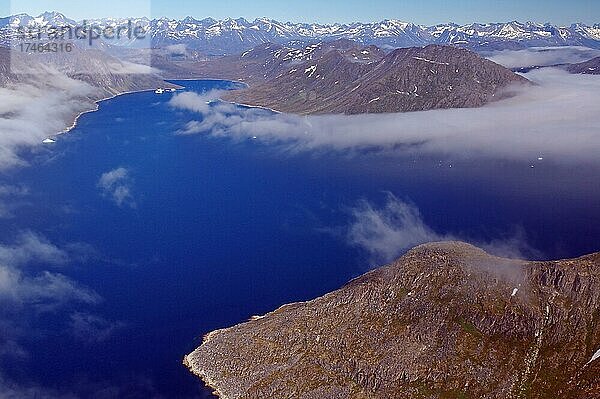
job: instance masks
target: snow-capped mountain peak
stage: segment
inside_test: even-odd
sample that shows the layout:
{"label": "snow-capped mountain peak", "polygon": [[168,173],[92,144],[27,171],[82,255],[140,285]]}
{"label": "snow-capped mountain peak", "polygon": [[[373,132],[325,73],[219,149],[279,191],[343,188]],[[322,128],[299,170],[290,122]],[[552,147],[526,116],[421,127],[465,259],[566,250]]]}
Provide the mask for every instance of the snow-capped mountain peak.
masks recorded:
{"label": "snow-capped mountain peak", "polygon": [[[243,18],[217,20],[212,18],[201,19],[189,16],[181,20],[166,18],[149,19],[145,18],[134,19],[134,23],[141,25],[148,30],[154,47],[164,47],[176,44],[184,44],[187,48],[201,51],[209,55],[219,55],[241,53],[262,43],[295,44],[299,46],[315,42],[348,39],[364,44],[372,44],[384,48],[423,46],[429,44],[457,45],[477,50],[512,48],[524,48],[530,46],[555,46],[574,45],[600,48],[600,24],[588,25],[579,23],[561,27],[545,23],[511,21],[506,23],[476,23],[461,25],[452,23],[424,26],[396,19],[388,19],[374,23],[327,24],[281,22],[264,17],[249,21]],[[73,25],[78,23],[57,12],[48,12],[35,17],[23,14],[0,19],[0,39],[7,35],[1,31],[9,27],[25,26],[34,27]],[[107,26],[127,25],[128,19],[104,18],[87,21],[101,27]]]}

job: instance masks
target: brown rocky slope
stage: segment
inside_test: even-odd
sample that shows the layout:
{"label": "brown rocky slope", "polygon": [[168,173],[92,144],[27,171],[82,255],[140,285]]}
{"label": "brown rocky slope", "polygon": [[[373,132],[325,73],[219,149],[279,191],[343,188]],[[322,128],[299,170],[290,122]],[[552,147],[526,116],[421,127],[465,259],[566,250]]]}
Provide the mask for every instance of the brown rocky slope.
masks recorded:
{"label": "brown rocky slope", "polygon": [[577,74],[592,74],[596,75],[600,74],[600,57],[597,57],[590,60],[581,63],[575,64],[570,65],[566,68],[569,72]]}
{"label": "brown rocky slope", "polygon": [[309,302],[286,305],[261,318],[209,334],[202,345],[183,360],[190,370],[216,389],[221,398],[583,398],[600,398],[600,359],[596,359],[600,345],[600,253],[564,261],[531,262],[498,258],[470,245],[457,242],[427,244],[417,247],[395,262],[359,277],[341,289]]}
{"label": "brown rocky slope", "polygon": [[300,50],[287,48],[272,44],[263,45],[237,56],[231,56],[198,64],[196,74],[207,77],[241,80],[249,84],[249,88],[225,94],[224,99],[250,105],[272,108],[278,111],[301,114],[345,113],[349,114],[418,111],[446,108],[461,108],[478,107],[503,97],[511,86],[528,83],[527,79],[470,51],[453,47],[436,45],[398,49],[387,54],[375,46],[363,46],[347,40],[341,40],[336,42],[315,44]]}

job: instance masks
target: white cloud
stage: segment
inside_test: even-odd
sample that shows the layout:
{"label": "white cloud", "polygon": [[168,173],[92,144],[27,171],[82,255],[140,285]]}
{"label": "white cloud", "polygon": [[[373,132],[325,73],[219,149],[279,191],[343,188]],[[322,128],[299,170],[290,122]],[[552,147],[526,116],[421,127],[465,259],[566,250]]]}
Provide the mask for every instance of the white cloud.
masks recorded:
{"label": "white cloud", "polygon": [[44,238],[30,231],[26,231],[19,234],[14,244],[10,245],[4,245],[0,244],[0,264],[8,264],[16,266],[20,266],[32,261],[38,261],[53,264],[64,264],[68,262],[69,258],[68,254],[54,245]]}
{"label": "white cloud", "polygon": [[112,336],[116,332],[122,329],[125,325],[125,323],[109,321],[102,317],[84,312],[75,312],[70,317],[70,326],[72,334],[78,339],[89,343],[104,341]]}
{"label": "white cloud", "polygon": [[132,182],[129,171],[126,168],[120,167],[102,174],[97,185],[101,190],[104,195],[112,199],[113,202],[120,207],[127,206],[133,208],[137,207],[131,189]]}
{"label": "white cloud", "polygon": [[29,194],[29,190],[27,187],[20,185],[0,185],[0,219],[5,218],[10,218],[14,216],[13,211],[21,205],[22,205],[22,199]]}
{"label": "white cloud", "polygon": [[28,188],[24,186],[8,185],[0,185],[0,197],[7,196],[23,196],[28,194],[29,192]]}
{"label": "white cloud", "polygon": [[200,113],[201,118],[188,121],[179,133],[184,134],[200,133],[242,140],[255,136],[262,141],[280,145],[288,149],[305,150],[324,148],[345,151],[354,149],[378,147],[383,151],[399,151],[421,153],[447,154],[457,157],[470,157],[474,155],[532,161],[541,155],[560,162],[598,162],[600,150],[600,113],[597,108],[600,103],[600,77],[591,75],[572,75],[558,69],[545,69],[526,74],[536,85],[518,92],[515,97],[474,109],[454,109],[392,114],[301,116],[278,114],[255,108],[242,108],[226,103],[207,106],[206,97],[190,93],[177,95],[170,103],[175,107]]}
{"label": "white cloud", "polygon": [[0,170],[27,164],[18,154],[22,149],[40,146],[44,138],[62,131],[70,124],[75,115],[90,108],[92,104],[86,97],[93,94],[95,89],[83,82],[72,79],[55,71],[48,70],[46,74],[36,73],[29,74],[27,81],[0,88]]}
{"label": "white cloud", "polygon": [[[118,74],[124,74],[128,75],[133,74],[154,74],[160,72],[160,71],[148,65],[141,64],[124,61],[115,61],[106,63],[109,73]],[[79,73],[85,73],[88,71],[79,71]]]}
{"label": "white cloud", "polygon": [[68,252],[51,243],[43,237],[30,231],[19,233],[14,243],[10,244],[0,244],[0,303],[13,305],[12,310],[16,310],[15,306],[31,305],[46,309],[55,307],[71,301],[75,301],[87,303],[95,303],[100,299],[95,293],[82,287],[64,275],[44,270],[40,272],[25,272],[24,267],[33,262],[43,265],[43,267],[64,265],[71,260]]}
{"label": "white cloud", "polygon": [[525,232],[518,228],[502,237],[488,241],[476,240],[460,234],[442,234],[437,232],[425,223],[419,210],[415,205],[398,199],[391,193],[386,194],[385,204],[379,207],[370,202],[363,200],[350,210],[350,222],[347,228],[346,235],[347,242],[351,245],[365,250],[371,257],[372,266],[377,266],[395,259],[408,250],[418,245],[429,242],[446,241],[465,241],[482,248],[494,255],[513,258],[539,257],[543,255],[528,245]]}
{"label": "white cloud", "polygon": [[352,222],[348,230],[347,237],[350,244],[365,249],[374,256],[385,261],[390,261],[403,252],[415,246],[426,242],[439,241],[451,238],[441,236],[435,232],[423,222],[420,212],[415,206],[399,200],[388,192],[386,204],[381,208],[377,208],[366,200],[361,201],[351,212]]}
{"label": "white cloud", "polygon": [[9,266],[4,266],[0,265],[0,302],[5,306],[13,306],[12,311],[16,310],[15,306],[21,307],[29,305],[43,311],[52,310],[71,301],[93,304],[98,302],[100,298],[97,294],[92,291],[79,286],[76,282],[61,274],[44,271],[36,275],[32,276],[27,275],[20,270]]}
{"label": "white cloud", "polygon": [[206,93],[184,92],[176,94],[170,101],[170,105],[175,108],[183,109],[203,114],[211,114],[211,109],[210,102],[218,99],[223,92],[219,90],[214,90]]}
{"label": "white cloud", "polygon": [[[52,316],[60,325],[58,332],[70,334],[75,338],[92,344],[104,341],[124,327],[124,323],[111,321],[85,311],[91,306],[99,303],[102,299],[96,292],[77,283],[64,274],[46,270],[51,266],[60,266],[67,262],[78,261],[90,251],[89,246],[77,243],[65,245],[65,249],[60,248],[38,234],[26,232],[19,235],[13,243],[0,245],[0,398],[5,399],[40,398],[47,399],[69,399],[93,397],[100,398],[118,397],[126,394],[127,387],[122,388],[106,382],[88,379],[60,389],[48,388],[28,381],[13,380],[3,375],[7,370],[4,361],[10,358],[10,365],[25,360],[35,361],[35,354],[30,352],[24,343],[35,337],[43,337],[48,326],[39,324],[40,313],[44,312],[44,317]],[[151,391],[153,387],[142,380],[133,383],[145,388],[139,392]],[[78,311],[73,312],[73,305],[77,305]]]}
{"label": "white cloud", "polygon": [[20,358],[27,356],[27,351],[18,344],[22,337],[31,334],[32,330],[28,323],[41,312],[55,312],[69,304],[76,303],[91,305],[98,303],[101,299],[99,295],[92,290],[82,286],[63,274],[48,270],[51,267],[62,266],[72,260],[69,253],[53,244],[41,236],[32,232],[20,233],[12,244],[0,244],[0,357],[7,356]]}

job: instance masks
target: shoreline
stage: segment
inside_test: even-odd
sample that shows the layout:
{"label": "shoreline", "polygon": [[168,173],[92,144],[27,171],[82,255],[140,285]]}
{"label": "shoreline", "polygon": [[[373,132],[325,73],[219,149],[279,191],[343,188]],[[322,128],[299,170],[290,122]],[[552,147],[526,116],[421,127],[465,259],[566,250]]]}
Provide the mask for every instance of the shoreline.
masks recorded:
{"label": "shoreline", "polygon": [[219,81],[236,83],[240,83],[246,85],[248,88],[249,86],[247,83],[240,79],[240,80],[225,79],[219,78],[204,78],[201,77],[197,78],[165,78],[164,80],[168,82],[171,81]]}
{"label": "shoreline", "polygon": [[99,109],[101,103],[124,95],[141,93],[146,92],[154,91],[156,89],[148,88],[150,89],[145,89],[128,91],[119,93],[106,97],[101,98],[93,101],[93,108],[79,112],[78,114],[73,117],[73,121],[71,125],[65,129],[51,136],[52,137],[57,137],[61,135],[69,133],[72,130],[77,127],[78,123],[80,117],[88,113],[97,112]]}
{"label": "shoreline", "polygon": [[240,106],[248,108],[253,108],[271,111],[277,114],[282,114],[283,112],[268,107],[256,105],[254,105],[242,103],[221,99],[221,101],[223,101]]}
{"label": "shoreline", "polygon": [[195,365],[193,359],[194,354],[207,344],[212,341],[213,337],[221,333],[226,333],[236,326],[259,322],[289,307],[301,305],[313,302],[319,299],[328,297],[336,291],[332,291],[324,294],[316,298],[305,301],[299,301],[287,303],[281,305],[275,309],[264,314],[265,315],[252,316],[247,320],[231,326],[210,331],[203,336],[201,344],[198,346],[191,352],[183,357],[182,363],[190,373],[200,379],[205,386],[212,391],[212,394],[219,399],[229,399],[229,398],[218,385],[219,383],[209,376],[205,370],[198,369]]}
{"label": "shoreline", "polygon": [[[111,100],[124,95],[135,94],[154,91],[154,88],[135,90],[122,92],[95,100],[93,100],[93,107],[78,113],[72,118],[73,122],[66,128],[49,136],[51,138],[55,138],[70,132],[78,126],[79,119],[84,115],[90,113],[97,112],[102,102]],[[165,79],[165,82],[178,86],[177,90],[185,89],[185,86],[181,86],[169,81],[218,81],[234,83],[241,83],[245,85],[249,88],[249,86],[246,82],[225,79],[207,78],[190,78],[178,79],[175,78],[171,79]],[[261,109],[270,111],[277,114],[281,114],[282,112],[271,108],[262,106],[240,103],[223,99],[219,100],[244,107]],[[239,90],[237,89],[233,89],[232,91]]]}
{"label": "shoreline", "polygon": [[[524,338],[523,349],[515,351],[514,331],[523,331],[516,327],[533,325],[542,316],[547,319],[552,305],[552,313],[557,320],[570,314],[572,304],[556,304],[542,288],[551,287],[560,295],[566,295],[585,310],[597,307],[594,297],[584,290],[574,291],[571,284],[581,278],[592,283],[600,272],[600,252],[593,253],[570,259],[534,261],[498,257],[470,244],[458,241],[440,241],[417,245],[396,260],[353,279],[337,289],[312,300],[284,305],[259,319],[241,323],[206,334],[202,345],[184,358],[184,364],[222,399],[234,397],[273,397],[272,392],[287,392],[292,397],[322,397],[325,389],[332,389],[331,397],[344,398],[353,390],[383,394],[387,397],[402,398],[419,388],[409,386],[413,391],[407,391],[405,379],[387,379],[380,376],[389,371],[410,372],[414,381],[425,380],[433,373],[436,378],[426,386],[455,386],[452,378],[448,378],[443,365],[437,369],[428,365],[434,353],[461,346],[452,339],[422,348],[421,342],[411,345],[416,333],[435,338],[441,330],[449,337],[459,335],[499,337],[503,353],[497,355],[494,349],[484,349],[483,366],[492,381],[507,381],[506,386],[478,381],[473,389],[467,382],[481,374],[480,368],[467,365],[461,372],[476,398],[488,393],[493,397],[500,397],[523,384],[522,364],[529,363],[529,348],[539,344],[538,330],[544,332],[544,326],[522,333]],[[370,333],[375,328],[381,331],[378,315],[389,315],[383,320],[397,320],[400,315],[421,316],[412,304],[415,300],[422,301],[439,321],[442,330],[431,329],[430,323],[412,328],[390,328],[380,335]],[[451,294],[458,302],[453,304],[454,309],[469,309],[465,320],[480,320],[481,311],[498,323],[489,323],[497,329],[482,334],[474,324],[456,320],[456,312],[436,313],[443,294],[438,288],[447,283],[449,275],[460,289]],[[563,333],[579,347],[563,351],[584,354],[574,360],[584,368],[599,358],[593,353],[599,344],[581,344],[575,337],[579,335],[566,328]],[[522,280],[508,277],[487,267],[491,264],[506,264],[515,266]],[[488,311],[484,306],[488,297],[500,298],[507,307],[500,313]],[[324,359],[339,367],[325,370],[332,376],[323,380],[313,375],[322,375],[323,366],[312,358]],[[528,317],[515,321],[508,319],[515,329],[507,331],[501,322],[518,310]],[[373,379],[356,380],[352,377],[361,374],[361,364],[368,364],[365,374],[380,378],[381,384],[372,385]],[[355,351],[342,344],[343,340],[365,342],[366,351]],[[567,275],[562,282],[545,283],[544,276]],[[365,320],[352,316],[365,310],[370,324],[364,329],[359,328]],[[513,352],[519,361],[504,371],[505,360]],[[465,306],[474,290],[476,298],[481,298],[473,309]],[[448,361],[461,367],[465,363],[460,355]],[[516,283],[535,294],[535,299],[515,287]],[[490,273],[498,278],[494,285],[489,285]],[[410,348],[407,356],[397,356],[406,348]],[[569,387],[571,379],[564,378],[562,384]],[[425,355],[415,357],[409,354],[424,351]],[[390,297],[389,292],[399,293],[403,290],[407,292]],[[580,377],[576,367],[572,379]],[[303,384],[288,384],[296,380],[303,380]],[[356,359],[357,367],[346,359]],[[555,381],[556,377],[548,376],[547,381]],[[349,336],[344,331],[357,331]],[[469,275],[469,281],[464,280],[465,273]],[[545,358],[553,356],[552,350]],[[543,357],[538,366],[543,367]]]}
{"label": "shoreline", "polygon": [[217,386],[217,382],[210,378],[204,370],[199,370],[195,368],[192,360],[190,359],[196,350],[206,343],[210,341],[213,336],[226,329],[219,329],[211,331],[204,335],[200,346],[190,353],[184,356],[182,361],[183,365],[187,368],[189,372],[199,378],[206,387],[211,390],[211,394],[217,398],[222,399],[228,399],[224,392]]}

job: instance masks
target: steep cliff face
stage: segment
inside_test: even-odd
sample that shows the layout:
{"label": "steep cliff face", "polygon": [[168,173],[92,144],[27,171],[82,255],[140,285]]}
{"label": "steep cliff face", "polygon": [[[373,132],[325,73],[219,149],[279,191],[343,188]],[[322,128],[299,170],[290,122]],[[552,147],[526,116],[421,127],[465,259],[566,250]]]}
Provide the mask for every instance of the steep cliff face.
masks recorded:
{"label": "steep cliff face", "polygon": [[286,305],[271,313],[243,324],[208,334],[201,346],[184,359],[186,365],[225,398],[595,398],[600,397],[600,297],[600,254],[569,260],[550,262],[530,262],[497,258],[463,242],[429,243],[414,249],[394,263],[368,273],[336,291],[309,302]]}

